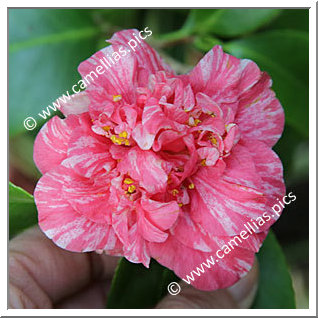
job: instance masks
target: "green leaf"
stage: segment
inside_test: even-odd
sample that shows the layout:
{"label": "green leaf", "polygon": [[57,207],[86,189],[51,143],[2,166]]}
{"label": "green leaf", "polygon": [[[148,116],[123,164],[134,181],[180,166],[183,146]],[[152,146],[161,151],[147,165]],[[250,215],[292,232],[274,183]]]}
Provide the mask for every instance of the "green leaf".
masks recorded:
{"label": "green leaf", "polygon": [[179,281],[180,279],[175,276],[173,272],[162,266],[154,260],[151,261],[149,269],[148,269],[141,264],[134,264],[128,261],[124,258],[122,258],[117,267],[112,283],[109,295],[108,294],[107,308],[128,309],[153,308],[166,293],[168,284],[173,281]]}
{"label": "green leaf", "polygon": [[228,52],[240,58],[246,58],[254,60],[259,66],[262,71],[269,73],[273,80],[273,88],[285,110],[286,122],[297,129],[301,133],[305,136],[308,136],[309,120],[309,94],[308,89],[309,75],[309,48],[308,33],[300,31],[280,30],[278,31],[271,31],[229,42],[224,45],[224,49]]}
{"label": "green leaf", "polygon": [[25,229],[34,225],[37,224],[37,210],[34,201],[33,196],[28,193],[24,190],[22,188],[18,187],[11,183],[9,183],[9,234],[10,238],[14,236]]}
{"label": "green leaf", "polygon": [[200,34],[209,32],[224,38],[234,37],[246,34],[252,32],[269,23],[280,14],[281,10],[277,9],[221,9],[217,10],[193,9],[191,13],[193,15],[196,33]]}
{"label": "green leaf", "polygon": [[294,290],[293,292],[292,282],[284,255],[275,235],[270,231],[258,255],[260,270],[260,275],[258,291],[255,299],[252,308],[267,309],[292,309],[296,308],[295,301]]}
{"label": "green leaf", "polygon": [[212,49],[213,46],[218,45],[223,45],[223,43],[218,39],[214,37],[207,35],[203,35],[195,38],[194,42],[194,46],[198,49],[204,52],[207,52]]}
{"label": "green leaf", "polygon": [[38,180],[41,176],[41,174],[37,168],[35,164],[33,159],[34,137],[32,134],[34,131],[29,134],[22,134],[9,139],[9,149],[10,163],[10,167],[15,169],[31,180]]}
{"label": "green leaf", "polygon": [[[119,27],[123,29],[135,28],[139,21],[144,9],[93,9],[94,18],[101,21],[101,23],[105,23],[110,28],[114,29]],[[106,28],[105,31],[109,31]]]}
{"label": "green leaf", "polygon": [[309,9],[284,9],[279,17],[268,26],[268,29],[285,29],[300,30],[304,31],[309,32]]}
{"label": "green leaf", "polygon": [[[309,164],[308,159],[308,150],[302,148],[308,143],[308,138],[298,133],[296,129],[287,124],[284,128],[282,136],[277,143],[274,148],[274,150],[278,155],[282,162],[284,169],[284,179],[287,186],[291,186],[293,183],[298,182],[307,178],[308,180],[308,168]],[[303,149],[300,156],[299,150]],[[303,171],[307,169],[307,172]],[[301,164],[301,167],[298,165]],[[299,158],[301,155],[301,159]]]}
{"label": "green leaf", "polygon": [[32,116],[40,125],[43,121],[38,114],[69,89],[72,95],[71,87],[80,79],[77,69],[79,63],[93,54],[95,50],[96,36],[100,30],[93,24],[90,14],[90,10],[46,9],[9,9],[9,131],[11,135],[26,131],[22,123],[26,117]]}

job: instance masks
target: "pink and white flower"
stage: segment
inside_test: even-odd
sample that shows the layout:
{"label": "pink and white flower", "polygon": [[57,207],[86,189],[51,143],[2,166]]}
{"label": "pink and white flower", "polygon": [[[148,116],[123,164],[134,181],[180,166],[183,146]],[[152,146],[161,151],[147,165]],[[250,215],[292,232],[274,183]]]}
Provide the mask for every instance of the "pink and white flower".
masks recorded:
{"label": "pink and white flower", "polygon": [[[285,191],[281,161],[271,149],[280,137],[284,126],[284,112],[271,87],[271,78],[250,60],[241,60],[223,52],[221,46],[215,46],[188,75],[177,75],[148,44],[142,42],[136,51],[122,58],[111,68],[107,70],[62,109],[66,118],[54,117],[43,126],[36,139],[34,149],[34,159],[43,176],[38,183],[34,195],[39,214],[39,224],[43,232],[59,246],[65,249],[78,252],[103,251],[111,255],[122,255],[132,262],[141,263],[148,267],[151,257],[183,278],[203,262],[214,252],[244,229],[245,223],[260,216],[274,204],[277,197],[283,196]],[[272,219],[242,245],[191,284],[202,290],[213,290],[230,286],[249,270],[270,226],[276,219]],[[99,51],[78,66],[82,77],[94,70],[100,59],[118,50],[120,46],[128,49],[127,43],[135,30],[126,30],[114,34],[110,41],[112,45]]]}

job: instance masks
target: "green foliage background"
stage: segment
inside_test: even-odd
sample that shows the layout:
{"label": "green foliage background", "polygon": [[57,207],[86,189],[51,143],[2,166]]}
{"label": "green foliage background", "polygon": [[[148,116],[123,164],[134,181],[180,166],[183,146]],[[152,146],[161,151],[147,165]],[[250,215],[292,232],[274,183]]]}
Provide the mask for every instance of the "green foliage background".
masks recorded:
{"label": "green foliage background", "polygon": [[[33,163],[32,152],[34,139],[43,122],[39,121],[37,114],[68,90],[81,78],[76,70],[79,63],[106,45],[105,40],[111,37],[114,32],[126,28],[151,29],[153,33],[148,42],[180,73],[186,72],[197,63],[200,58],[216,44],[221,44],[225,51],[240,58],[248,58],[254,60],[261,69],[269,73],[273,80],[273,88],[285,109],[286,123],[283,135],[275,148],[283,162],[285,178],[288,189],[298,196],[294,207],[287,207],[279,222],[273,228],[287,256],[287,260],[294,271],[302,277],[304,286],[299,297],[299,308],[308,305],[308,223],[308,170],[309,104],[308,97],[309,47],[308,38],[309,10],[281,9],[68,9],[9,9],[9,110],[10,180],[32,193],[34,186],[40,175]],[[262,289],[254,305],[258,308],[293,308],[292,294],[278,298],[277,291],[282,295],[290,283],[286,265],[274,235],[270,235],[259,256],[264,268],[261,278],[266,291]],[[14,235],[28,226],[36,223],[36,215],[31,196],[12,185],[10,189],[10,235]],[[22,121],[29,116],[35,117],[39,124],[34,132],[26,131]],[[273,283],[273,272],[267,269],[276,264],[276,285],[265,285],[270,277]],[[113,296],[114,303],[109,306],[123,306],[118,297]],[[153,272],[157,273],[163,270],[155,266]],[[265,267],[266,259],[272,260]],[[272,291],[277,296],[269,296]],[[155,285],[155,280],[148,280]]]}

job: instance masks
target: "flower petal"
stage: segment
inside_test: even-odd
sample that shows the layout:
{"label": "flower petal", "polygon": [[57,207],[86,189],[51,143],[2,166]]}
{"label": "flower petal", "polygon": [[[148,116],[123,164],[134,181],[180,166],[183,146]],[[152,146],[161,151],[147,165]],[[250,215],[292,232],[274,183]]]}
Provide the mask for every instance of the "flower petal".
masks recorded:
{"label": "flower petal", "polygon": [[245,223],[261,215],[265,210],[265,206],[266,198],[263,193],[253,188],[234,183],[227,181],[221,177],[219,178],[215,177],[213,172],[210,167],[201,167],[198,171],[192,178],[195,188],[190,192],[191,196],[191,216],[194,221],[200,224],[205,230],[211,234],[221,236],[233,236],[239,234],[244,228]]}
{"label": "flower petal", "polygon": [[85,91],[84,91],[73,95],[71,95],[71,100],[61,104],[61,110],[64,115],[67,116],[71,114],[79,114],[87,112],[89,107],[90,101]]}
{"label": "flower petal", "polygon": [[88,113],[78,116],[72,115],[67,118],[63,120],[56,116],[52,118],[42,127],[35,140],[34,145],[34,161],[38,168],[41,172],[43,174],[52,169],[58,165],[66,158],[67,154],[67,149],[68,145],[73,129],[79,126],[88,119]]}
{"label": "flower petal", "polygon": [[[268,198],[266,211],[270,211],[274,204],[277,204],[277,199],[282,199],[286,192],[283,176],[283,167],[281,162],[279,158],[275,152],[262,142],[250,141],[246,141],[242,144],[247,147],[249,151],[253,158],[256,170],[258,174],[261,178],[261,188],[263,192]],[[277,215],[273,216],[273,222],[277,219]]]}
{"label": "flower petal", "polygon": [[[94,118],[102,111],[104,105],[105,109],[109,108],[108,102],[114,102],[114,96],[119,96],[125,102],[129,104],[133,103],[135,99],[135,87],[137,83],[136,74],[136,61],[134,57],[130,55],[124,56],[119,55],[114,46],[109,46],[97,52],[88,59],[84,61],[79,65],[78,70],[82,77],[82,80],[87,87],[85,91],[90,100],[90,104],[89,109]],[[116,54],[121,57],[116,62],[111,58]],[[99,74],[96,70],[99,69]]]}
{"label": "flower petal", "polygon": [[129,232],[129,236],[130,244],[125,246],[124,247],[124,254],[127,259],[131,262],[136,263],[142,263],[145,267],[149,268],[150,258],[149,249],[147,245],[145,240],[143,238],[139,233],[137,228],[137,224],[136,223],[130,228]]}
{"label": "flower petal", "polygon": [[243,93],[255,84],[260,77],[261,72],[255,63],[249,60],[243,59],[241,60],[228,54],[224,53],[221,46],[215,46],[213,49],[209,51],[189,74],[189,80],[194,90],[198,92],[201,92],[209,96],[213,96],[214,101],[217,102],[227,103],[236,101],[242,93]]}
{"label": "flower petal", "polygon": [[[202,252],[198,250],[194,250],[176,240],[174,236],[170,236],[164,243],[149,243],[150,253],[152,257],[156,259],[159,263],[175,272],[177,276],[184,279],[190,283],[195,287],[202,290],[213,290],[226,288],[232,285],[241,278],[244,274],[250,270],[254,261],[254,252],[253,252],[237,247],[217,262],[214,256],[215,265],[210,264],[210,268],[204,267],[203,262],[207,263],[207,259],[211,260],[211,253],[207,252]],[[205,273],[200,273],[198,268],[203,269]],[[196,271],[200,276],[195,275],[192,271]]]}
{"label": "flower petal", "polygon": [[112,144],[109,139],[96,134],[92,131],[90,122],[85,122],[74,130],[69,141],[67,154],[68,156],[68,164],[71,165],[76,172],[87,178],[91,177],[102,169],[106,171],[111,171],[115,166],[116,161],[112,157],[109,151],[110,147]]}
{"label": "flower petal", "polygon": [[144,150],[149,150],[152,146],[156,135],[160,129],[165,128],[171,128],[169,121],[166,117],[163,111],[159,105],[157,105],[155,100],[150,100],[148,105],[144,107],[142,115],[142,122],[138,124],[134,130],[132,135],[134,139],[137,143],[140,148]]}
{"label": "flower petal", "polygon": [[147,85],[148,83],[148,77],[150,74],[154,74],[159,71],[166,71],[167,73],[174,74],[174,73],[171,67],[165,63],[163,61],[157,52],[143,40],[139,43],[135,40],[135,35],[139,35],[139,31],[136,29],[131,29],[129,30],[125,30],[115,33],[109,41],[113,46],[122,46],[127,50],[132,51],[132,48],[129,44],[131,40],[135,41],[137,45],[135,49],[130,54],[136,57],[139,73],[147,72],[147,76],[145,76],[145,82],[140,84]]}
{"label": "flower petal", "polygon": [[162,230],[166,230],[172,227],[177,219],[180,212],[180,209],[176,201],[166,202],[168,203],[155,201],[144,197],[141,201],[141,205],[145,212],[145,217],[153,223],[157,227]]}
{"label": "flower petal", "polygon": [[137,147],[133,147],[127,154],[126,158],[120,161],[118,165],[118,170],[123,174],[127,173],[135,180],[139,182],[140,186],[144,188],[148,193],[164,192],[166,188],[168,178],[167,174],[165,170],[165,162],[158,157],[157,155],[150,151],[143,151]]}
{"label": "flower petal", "polygon": [[144,239],[150,242],[163,242],[167,239],[168,235],[168,234],[161,230],[150,222],[145,215],[145,214],[142,208],[139,208],[137,212],[138,214],[138,230]]}
{"label": "flower petal", "polygon": [[39,181],[34,192],[35,201],[38,211],[39,225],[43,232],[60,247],[71,251],[80,252],[84,252],[93,251],[98,249],[105,250],[110,254],[118,254],[122,253],[122,247],[111,227],[105,223],[97,223],[90,220],[86,216],[75,211],[71,205],[64,198],[62,188],[69,176],[65,176],[65,170],[58,167],[45,174]]}
{"label": "flower petal", "polygon": [[262,141],[270,147],[274,145],[280,137],[282,133],[284,125],[284,113],[283,109],[275,95],[275,93],[270,89],[272,82],[268,74],[263,73],[260,81],[243,95],[238,108],[237,116],[235,121],[238,125],[241,133],[244,140],[253,140]]}

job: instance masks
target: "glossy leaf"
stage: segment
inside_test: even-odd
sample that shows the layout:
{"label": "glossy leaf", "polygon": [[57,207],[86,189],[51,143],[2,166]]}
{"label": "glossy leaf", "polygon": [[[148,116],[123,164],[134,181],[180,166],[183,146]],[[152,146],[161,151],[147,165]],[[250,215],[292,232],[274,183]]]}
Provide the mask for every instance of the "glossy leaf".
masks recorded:
{"label": "glossy leaf", "polygon": [[289,29],[296,30],[309,31],[309,9],[284,9],[279,17],[268,26],[268,29]]}
{"label": "glossy leaf", "polygon": [[[292,182],[300,181],[300,180],[308,178],[308,168],[307,170],[307,174],[300,173],[299,169],[295,168],[299,166],[299,156],[296,155],[299,149],[303,148],[306,143],[308,143],[308,139],[301,134],[294,128],[287,124],[284,128],[283,134],[276,145],[275,144],[274,151],[277,153],[281,160],[284,168],[284,179],[287,186],[290,186]],[[301,170],[307,169],[303,166],[309,166],[308,157],[308,149],[305,148],[302,154],[302,158],[301,160],[302,166]]]}
{"label": "glossy leaf", "polygon": [[37,224],[37,212],[33,197],[33,196],[28,193],[24,190],[22,188],[18,187],[11,183],[9,183],[9,234],[10,238],[14,236],[27,228]]}
{"label": "glossy leaf", "polygon": [[240,58],[246,58],[254,60],[262,70],[270,74],[273,80],[273,88],[285,110],[286,122],[297,129],[301,133],[305,136],[308,136],[309,118],[308,76],[309,68],[309,52],[308,33],[300,31],[281,30],[279,31],[271,31],[229,42],[224,45],[224,49],[228,52]]}
{"label": "glossy leaf", "polygon": [[95,52],[95,37],[98,32],[90,17],[90,10],[44,9],[9,9],[9,97],[9,130],[11,135],[26,131],[23,125],[24,118],[31,116],[40,124],[43,120],[37,114],[49,105],[68,90],[71,92],[72,85],[76,84],[80,77],[77,71],[77,67],[80,62]]}
{"label": "glossy leaf", "polygon": [[107,307],[108,308],[124,309],[153,308],[158,302],[167,292],[167,287],[170,282],[180,280],[174,274],[173,272],[162,266],[154,260],[151,261],[149,269],[148,269],[141,264],[135,264],[128,261],[124,258],[122,258],[117,267],[115,275],[113,279],[110,292],[108,296]]}
{"label": "glossy leaf", "polygon": [[193,43],[196,48],[204,52],[207,52],[216,45],[223,45],[223,43],[217,38],[207,35],[203,36],[199,36],[195,38],[194,43]]}
{"label": "glossy leaf", "polygon": [[281,10],[277,9],[247,9],[221,9],[217,10],[197,9],[193,9],[191,13],[193,15],[194,23],[194,28],[197,33],[212,33],[218,36],[226,38],[240,36],[252,32],[269,23],[280,14]]}
{"label": "glossy leaf", "polygon": [[252,308],[267,309],[292,309],[296,308],[295,301],[295,297],[292,282],[283,252],[274,234],[270,232],[265,240],[261,249],[257,256],[259,261],[260,271],[260,275],[258,291]]}

